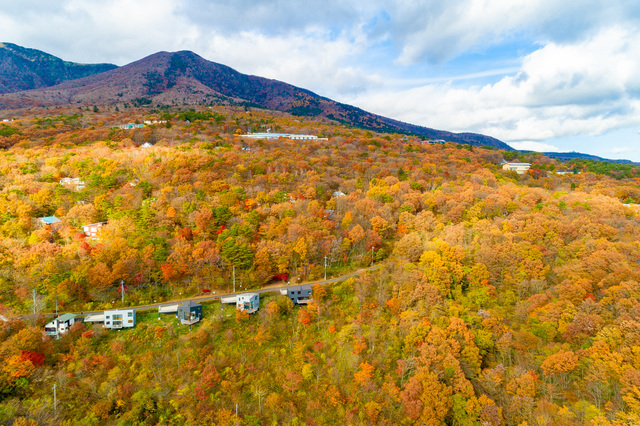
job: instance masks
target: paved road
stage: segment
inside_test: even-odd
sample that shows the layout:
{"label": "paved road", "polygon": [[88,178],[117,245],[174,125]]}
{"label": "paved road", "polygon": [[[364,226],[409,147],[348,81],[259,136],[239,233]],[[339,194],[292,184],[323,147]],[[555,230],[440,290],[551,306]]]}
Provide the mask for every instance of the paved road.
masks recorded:
{"label": "paved road", "polygon": [[[326,280],[309,281],[298,283],[289,283],[285,285],[273,285],[259,289],[224,293],[198,296],[182,299],[178,299],[145,305],[122,307],[116,309],[132,309],[136,311],[142,311],[156,309],[161,306],[180,304],[189,300],[198,301],[196,302],[216,300],[225,297],[246,293],[267,293],[278,292],[289,287],[304,285],[326,284],[338,282],[354,277],[362,273],[378,269],[383,265],[378,264],[370,267],[361,269],[349,274]],[[99,314],[104,313],[103,309],[98,311],[72,312],[78,315]],[[44,313],[44,317],[54,317],[56,313]],[[24,318],[32,316],[34,314],[20,315]]]}

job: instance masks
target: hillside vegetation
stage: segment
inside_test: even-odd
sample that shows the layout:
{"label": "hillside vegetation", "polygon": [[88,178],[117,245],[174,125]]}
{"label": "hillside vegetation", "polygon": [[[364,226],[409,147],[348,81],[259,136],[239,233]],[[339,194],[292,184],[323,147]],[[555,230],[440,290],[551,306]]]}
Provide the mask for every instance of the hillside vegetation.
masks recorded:
{"label": "hillside vegetation", "polygon": [[[588,173],[546,176],[539,168],[524,176],[501,170],[504,152],[454,144],[430,144],[402,135],[385,135],[344,127],[323,119],[303,119],[262,110],[225,107],[190,110],[100,109],[22,111],[21,118],[0,126],[0,234],[0,300],[5,318],[0,331],[0,423],[21,425],[188,424],[308,424],[603,425],[640,423],[640,275],[639,180]],[[292,282],[321,279],[326,259],[328,275],[340,275],[375,262],[380,268],[343,282],[314,287],[314,301],[306,307],[292,306],[288,298],[272,295],[262,299],[259,313],[249,316],[213,303],[205,306],[205,319],[190,330],[169,316],[142,314],[135,329],[116,332],[80,323],[59,340],[42,339],[43,316],[17,317],[32,312],[91,310],[129,306],[229,289],[233,270],[242,289],[260,288],[285,272]],[[320,135],[328,140],[243,140],[238,134],[267,130]],[[82,225],[107,221],[97,240],[84,237]],[[113,130],[114,125],[147,120],[159,121],[140,129]],[[534,163],[550,170],[568,167],[539,155]],[[37,217],[56,216],[62,223],[55,229],[37,224]],[[82,178],[85,188],[60,185],[63,177]],[[120,283],[126,286],[125,303],[120,303]]]}

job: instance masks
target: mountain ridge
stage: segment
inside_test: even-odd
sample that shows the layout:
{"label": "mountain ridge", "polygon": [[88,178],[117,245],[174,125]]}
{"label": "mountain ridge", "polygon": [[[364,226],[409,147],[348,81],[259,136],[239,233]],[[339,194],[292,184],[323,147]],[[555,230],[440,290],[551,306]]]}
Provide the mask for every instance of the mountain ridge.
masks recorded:
{"label": "mountain ridge", "polygon": [[0,94],[18,92],[52,86],[64,82],[115,69],[118,66],[111,64],[82,64],[65,61],[54,56],[36,49],[26,48],[8,42],[0,43]]}
{"label": "mountain ridge", "polygon": [[506,150],[513,150],[510,146],[492,137],[468,132],[457,133],[420,126],[374,114],[353,106],[337,102],[308,90],[276,80],[241,73],[228,66],[207,60],[190,51],[167,52],[161,51],[126,65],[76,79],[68,79],[54,85],[0,94],[0,109],[17,109],[27,107],[43,107],[67,104],[103,105],[139,102],[158,104],[197,104],[236,103],[286,112],[299,116],[317,116],[373,131],[408,133],[435,139],[440,139],[477,146],[484,145]]}
{"label": "mountain ridge", "polygon": [[[568,162],[572,160],[586,160],[606,162],[621,164],[630,165],[640,166],[640,163],[629,160],[623,159],[612,159],[601,157],[594,155],[572,151],[570,152],[538,152],[546,157]],[[518,151],[524,153],[539,153],[536,151]]]}

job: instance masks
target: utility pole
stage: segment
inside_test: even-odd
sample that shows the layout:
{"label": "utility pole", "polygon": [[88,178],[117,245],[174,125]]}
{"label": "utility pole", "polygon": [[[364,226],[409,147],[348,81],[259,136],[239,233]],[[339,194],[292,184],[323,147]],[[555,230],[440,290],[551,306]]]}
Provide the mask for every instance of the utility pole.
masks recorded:
{"label": "utility pole", "polygon": [[327,278],[327,257],[325,254],[324,259],[324,279],[326,282]]}
{"label": "utility pole", "polygon": [[236,291],[235,284],[235,266],[233,266],[233,293],[237,292]]}
{"label": "utility pole", "polygon": [[57,398],[56,385],[55,383],[53,387],[54,395],[54,411],[57,416]]}

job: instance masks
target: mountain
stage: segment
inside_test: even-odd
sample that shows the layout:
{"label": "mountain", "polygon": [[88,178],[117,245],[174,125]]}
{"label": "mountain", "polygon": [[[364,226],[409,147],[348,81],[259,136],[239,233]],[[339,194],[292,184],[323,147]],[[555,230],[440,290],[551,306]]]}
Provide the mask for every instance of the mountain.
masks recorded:
{"label": "mountain", "polygon": [[593,155],[576,152],[544,152],[542,154],[548,157],[564,161],[570,161],[576,159],[599,161],[615,163],[619,164],[636,165],[640,165],[640,163],[634,162],[629,160],[619,159],[608,159],[600,157]]}
{"label": "mountain", "polygon": [[11,43],[0,43],[0,93],[10,93],[52,86],[63,82],[88,76],[117,68],[114,64],[81,64],[65,61],[54,56],[38,50],[25,48]]}
{"label": "mountain", "polygon": [[376,131],[409,133],[434,139],[439,139],[478,146],[484,145],[507,150],[513,150],[508,145],[492,137],[471,133],[453,133],[410,124],[373,114],[352,106],[336,102],[307,90],[275,80],[243,74],[227,66],[206,60],[191,51],[160,52],[119,68],[73,80],[66,81],[49,87],[0,95],[0,109],[4,109],[71,104],[97,105],[130,103],[139,104],[208,104],[231,103],[283,111],[296,115],[324,117],[352,126]]}

